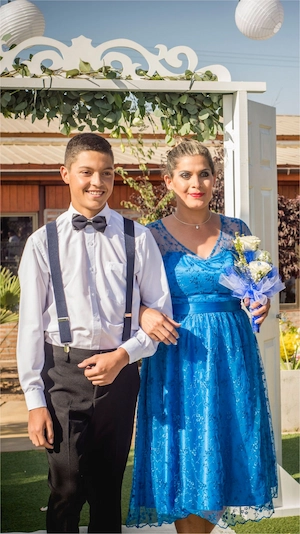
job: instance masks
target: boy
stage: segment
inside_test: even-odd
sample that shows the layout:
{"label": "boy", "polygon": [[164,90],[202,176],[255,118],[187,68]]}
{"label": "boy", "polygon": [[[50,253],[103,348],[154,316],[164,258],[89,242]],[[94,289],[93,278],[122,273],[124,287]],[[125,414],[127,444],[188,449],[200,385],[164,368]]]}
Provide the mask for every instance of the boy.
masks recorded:
{"label": "boy", "polygon": [[[134,269],[132,308],[132,324],[126,339],[123,322],[125,309],[128,317],[127,301],[128,291],[126,268],[127,262],[123,218],[108,207],[107,202],[113,191],[114,171],[113,154],[109,142],[96,134],[88,133],[75,136],[67,145],[64,164],[60,170],[63,181],[70,186],[71,206],[56,220],[59,251],[55,251],[55,237],[49,235],[48,224],[32,234],[26,243],[19,270],[21,292],[18,349],[18,366],[20,379],[29,412],[29,436],[34,445],[46,447],[49,466],[49,479],[50,495],[47,514],[47,532],[79,532],[78,525],[82,506],[87,500],[90,506],[89,532],[121,532],[121,486],[131,441],[135,407],[139,384],[137,360],[153,354],[158,346],[139,327],[139,309],[141,303],[171,315],[171,304],[168,285],[159,250],[149,230],[135,222]],[[59,313],[63,303],[65,311]]]}

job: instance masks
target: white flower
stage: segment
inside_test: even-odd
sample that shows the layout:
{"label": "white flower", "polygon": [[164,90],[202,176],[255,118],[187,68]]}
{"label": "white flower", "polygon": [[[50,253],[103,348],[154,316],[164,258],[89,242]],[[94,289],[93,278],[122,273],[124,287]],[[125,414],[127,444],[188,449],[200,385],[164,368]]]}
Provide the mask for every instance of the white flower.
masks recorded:
{"label": "white flower", "polygon": [[256,260],[258,260],[272,264],[272,261],[271,256],[269,252],[265,250],[257,250],[255,257]]}
{"label": "white flower", "polygon": [[238,236],[234,241],[235,245],[236,243],[240,245],[241,245],[242,250],[245,251],[256,251],[261,241],[258,237],[254,236]]}
{"label": "white flower", "polygon": [[254,282],[257,282],[261,280],[272,268],[269,264],[269,263],[262,261],[258,261],[254,260],[256,261],[251,261],[248,265],[249,270],[252,278]]}

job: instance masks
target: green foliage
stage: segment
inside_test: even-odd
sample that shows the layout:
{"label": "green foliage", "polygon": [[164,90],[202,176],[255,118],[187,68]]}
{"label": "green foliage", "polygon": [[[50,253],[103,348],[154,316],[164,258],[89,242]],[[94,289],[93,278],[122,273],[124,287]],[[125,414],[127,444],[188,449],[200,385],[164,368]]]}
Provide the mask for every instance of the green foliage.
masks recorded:
{"label": "green foliage", "polygon": [[158,186],[154,186],[152,185],[147,175],[142,176],[137,179],[134,179],[128,176],[128,173],[121,168],[117,168],[116,171],[122,176],[124,183],[128,184],[134,191],[131,197],[133,201],[121,201],[122,206],[137,212],[139,216],[137,220],[140,223],[144,225],[166,216],[172,211],[172,203],[174,196],[172,191],[167,191],[163,183]]}
{"label": "green foliage", "polygon": [[12,323],[17,322],[19,317],[17,313],[12,312],[3,308],[0,308],[0,324]]}
{"label": "green foliage", "polygon": [[0,324],[11,322],[18,322],[18,315],[17,311],[19,302],[20,294],[20,286],[18,277],[13,274],[10,270],[0,265]]}
{"label": "green foliage", "polygon": [[[150,116],[150,112],[154,112],[160,119],[162,128],[166,134],[165,142],[172,146],[175,142],[174,137],[191,134],[200,141],[215,139],[216,135],[222,132],[222,95],[214,93],[193,94],[185,93],[126,92],[104,91],[63,91],[48,89],[35,90],[31,89],[14,89],[3,92],[1,99],[1,111],[5,117],[23,118],[31,116],[33,121],[47,118],[49,122],[55,118],[60,118],[63,134],[68,135],[74,128],[82,131],[87,127],[92,131],[104,132],[106,128],[110,130],[111,137],[120,139],[124,138],[128,140],[132,138],[132,126],[145,126],[145,121],[153,125]],[[41,76],[66,76],[66,78],[113,79],[121,79],[123,73],[108,66],[104,66],[95,71],[88,62],[81,60],[78,67],[67,71],[54,71],[42,65],[41,70]],[[187,70],[184,76],[172,77],[167,79],[174,80],[190,80],[190,89],[195,81],[216,81],[217,77],[209,71],[199,74]],[[18,75],[29,78],[30,74],[29,67],[16,58],[13,66],[13,70],[9,72],[2,72],[1,77],[11,77]],[[147,71],[139,70],[140,79],[159,80],[165,80],[156,72],[153,77],[148,76]]]}
{"label": "green foliage", "polygon": [[[166,134],[165,140],[168,145],[174,145],[176,136],[182,136],[190,134],[198,140],[203,141],[216,138],[217,134],[222,132],[221,113],[222,95],[205,95],[201,94],[193,95],[173,93],[139,93],[99,91],[63,91],[48,89],[36,90],[30,89],[14,90],[4,91],[1,97],[1,112],[4,117],[17,118],[25,118],[31,116],[32,122],[46,118],[49,122],[55,118],[59,118],[62,126],[61,133],[68,136],[74,128],[82,131],[87,127],[92,131],[103,132],[108,129],[112,138],[121,139],[133,139],[132,126],[146,127],[150,123],[155,134],[155,127],[150,114],[159,115],[162,128]],[[205,107],[205,114],[200,114],[204,111]]]}

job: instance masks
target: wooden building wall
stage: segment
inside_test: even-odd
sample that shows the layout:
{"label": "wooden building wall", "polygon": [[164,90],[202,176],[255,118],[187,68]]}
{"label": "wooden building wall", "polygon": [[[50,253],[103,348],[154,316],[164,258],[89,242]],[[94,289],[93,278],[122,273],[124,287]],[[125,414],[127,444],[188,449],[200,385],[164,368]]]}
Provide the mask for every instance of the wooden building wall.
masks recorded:
{"label": "wooden building wall", "polygon": [[[44,209],[67,209],[70,202],[70,198],[69,187],[63,183],[58,172],[53,172],[54,168],[47,171],[35,173],[26,173],[21,169],[13,173],[5,173],[5,169],[2,169],[2,180],[0,208],[2,214],[17,213],[38,213],[38,222],[39,226],[44,225]],[[114,190],[109,202],[110,208],[119,210],[125,208],[121,205],[121,201],[129,201],[134,189],[123,183],[122,176],[116,175],[115,180]],[[151,181],[155,184],[161,183],[162,179],[158,171],[151,174]],[[136,170],[129,175],[140,175],[139,171]]]}

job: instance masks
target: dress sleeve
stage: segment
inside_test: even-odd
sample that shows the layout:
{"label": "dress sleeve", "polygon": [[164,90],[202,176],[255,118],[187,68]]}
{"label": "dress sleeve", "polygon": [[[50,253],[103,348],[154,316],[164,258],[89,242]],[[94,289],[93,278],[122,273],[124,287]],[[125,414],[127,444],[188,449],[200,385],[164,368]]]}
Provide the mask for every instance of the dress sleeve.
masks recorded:
{"label": "dress sleeve", "polygon": [[244,221],[240,220],[240,235],[246,235],[244,236],[251,235],[252,235],[252,233],[251,231]]}

